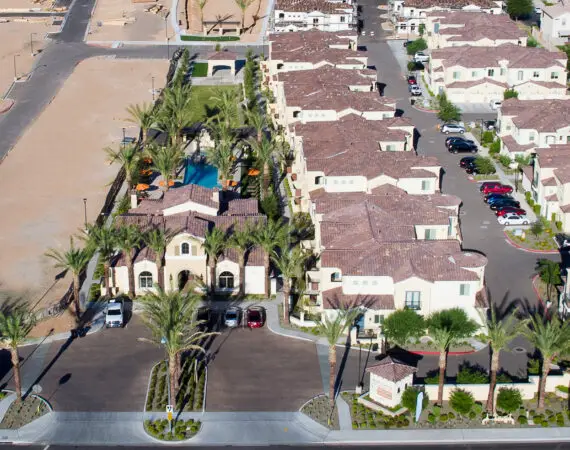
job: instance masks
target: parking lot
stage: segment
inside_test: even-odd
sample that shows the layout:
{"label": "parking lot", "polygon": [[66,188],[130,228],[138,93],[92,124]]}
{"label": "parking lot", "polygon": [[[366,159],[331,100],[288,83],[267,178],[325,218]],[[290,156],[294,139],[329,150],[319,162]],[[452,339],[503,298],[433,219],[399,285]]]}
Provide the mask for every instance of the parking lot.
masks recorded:
{"label": "parking lot", "polygon": [[223,327],[222,312],[217,312],[212,315],[213,326],[222,333],[214,339],[210,348],[211,360],[209,364],[206,406],[207,411],[296,411],[310,398],[323,391],[315,345],[309,342],[279,336],[270,332],[266,325],[256,330],[241,326],[234,328]]}

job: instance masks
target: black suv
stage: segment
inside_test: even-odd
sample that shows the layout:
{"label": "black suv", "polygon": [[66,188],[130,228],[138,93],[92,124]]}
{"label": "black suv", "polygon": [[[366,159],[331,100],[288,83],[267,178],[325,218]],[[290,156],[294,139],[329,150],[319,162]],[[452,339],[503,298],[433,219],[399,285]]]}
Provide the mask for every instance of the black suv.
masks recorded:
{"label": "black suv", "polygon": [[451,141],[448,146],[449,153],[450,152],[451,152],[455,154],[461,152],[466,152],[477,153],[478,149],[476,144],[465,141]]}
{"label": "black suv", "polygon": [[491,205],[490,206],[491,210],[496,210],[502,207],[509,206],[513,207],[520,208],[520,204],[518,201],[511,199],[500,199],[502,200],[498,200]]}
{"label": "black suv", "polygon": [[468,157],[464,157],[460,160],[459,165],[460,167],[465,168],[474,164],[477,157],[473,156],[466,156]]}

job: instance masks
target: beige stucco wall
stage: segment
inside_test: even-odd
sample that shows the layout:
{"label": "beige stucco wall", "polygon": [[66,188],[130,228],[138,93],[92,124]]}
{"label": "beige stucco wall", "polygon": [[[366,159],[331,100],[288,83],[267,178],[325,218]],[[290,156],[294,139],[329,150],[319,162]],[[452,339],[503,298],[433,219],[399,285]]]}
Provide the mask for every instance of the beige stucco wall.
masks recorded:
{"label": "beige stucco wall", "polygon": [[390,407],[394,407],[401,403],[402,396],[407,386],[411,386],[413,382],[413,375],[411,374],[408,376],[397,382],[391,382],[371,373],[370,374],[370,387],[369,396],[375,401],[383,405]]}

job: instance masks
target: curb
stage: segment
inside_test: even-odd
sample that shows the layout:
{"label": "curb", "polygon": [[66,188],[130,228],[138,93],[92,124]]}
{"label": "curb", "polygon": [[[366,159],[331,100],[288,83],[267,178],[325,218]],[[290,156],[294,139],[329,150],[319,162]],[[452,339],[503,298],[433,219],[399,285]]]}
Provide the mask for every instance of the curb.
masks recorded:
{"label": "curb", "polygon": [[560,254],[559,250],[542,250],[528,249],[513,241],[508,235],[506,231],[502,231],[508,244],[517,249],[528,253],[541,254]]}
{"label": "curb", "polygon": [[[408,350],[406,351],[412,354],[426,356],[428,355],[433,356],[441,354],[439,353],[441,352],[421,351],[414,351]],[[473,350],[472,351],[468,351],[460,352],[461,351],[454,352],[450,352],[446,353],[450,356],[457,356],[471,354],[476,353],[481,350]]]}
{"label": "curb", "polygon": [[546,303],[542,298],[539,293],[538,290],[535,285],[535,281],[540,277],[537,273],[532,279],[531,283],[532,285],[533,290],[543,309],[544,310],[547,317],[550,316],[549,311],[546,307]]}
{"label": "curb", "polygon": [[414,105],[411,105],[412,108],[420,112],[422,112],[434,114],[438,112],[437,110],[426,109],[418,107]]}

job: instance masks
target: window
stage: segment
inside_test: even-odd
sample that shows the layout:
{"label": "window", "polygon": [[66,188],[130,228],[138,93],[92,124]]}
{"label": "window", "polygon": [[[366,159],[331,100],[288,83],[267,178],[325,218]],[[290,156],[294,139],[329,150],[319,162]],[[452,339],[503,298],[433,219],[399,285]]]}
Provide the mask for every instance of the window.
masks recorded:
{"label": "window", "polygon": [[500,70],[500,75],[502,76],[506,75],[506,69],[502,68]]}
{"label": "window", "polygon": [[395,144],[387,144],[386,147],[386,151],[396,151],[396,147]]}
{"label": "window", "polygon": [[436,230],[432,229],[426,229],[425,232],[425,239],[428,240],[435,240],[436,238]]}
{"label": "window", "polygon": [[434,26],[434,33],[437,33],[435,34],[439,33],[439,29],[440,25],[439,23],[435,23]]}
{"label": "window", "polygon": [[319,23],[319,19],[317,18],[313,18],[313,25],[315,25]]}
{"label": "window", "polygon": [[460,74],[461,76],[460,72],[453,72],[453,79],[455,80],[459,80],[460,78]]}
{"label": "window", "polygon": [[460,296],[466,296],[470,295],[470,285],[465,283],[461,283],[463,284],[460,284]]}
{"label": "window", "polygon": [[534,133],[529,133],[529,140],[530,142],[534,142],[535,138],[535,137]]}
{"label": "window", "polygon": [[533,74],[533,78],[538,78],[540,77],[540,73],[538,71],[534,71]]}
{"label": "window", "polygon": [[406,291],[405,296],[405,307],[413,310],[417,310],[421,309],[420,299],[421,295],[422,294],[418,291]]}
{"label": "window", "polygon": [[340,16],[340,21],[341,23],[345,23],[346,19],[345,16]]}
{"label": "window", "polygon": [[283,19],[285,18],[285,14],[283,13],[279,13],[279,19]]}
{"label": "window", "polygon": [[384,315],[376,314],[374,316],[374,323],[382,325],[384,322]]}
{"label": "window", "polygon": [[550,79],[558,79],[559,77],[559,76],[558,72],[551,72],[550,77]]}
{"label": "window", "polygon": [[324,177],[322,176],[317,176],[319,177],[315,177],[315,184],[318,185],[324,184]]}
{"label": "window", "polygon": [[153,286],[153,277],[151,273],[147,271],[145,271],[140,273],[139,278],[139,286],[141,289],[144,288],[152,288]]}
{"label": "window", "polygon": [[423,191],[427,191],[431,189],[431,181],[429,180],[422,180],[421,190]]}
{"label": "window", "polygon": [[487,74],[489,77],[493,77],[494,75],[494,69],[489,69],[487,70]]}
{"label": "window", "polygon": [[352,283],[354,285],[358,285],[358,283],[359,285],[358,280],[353,280]]}
{"label": "window", "polygon": [[519,82],[520,81],[523,80],[524,74],[525,73],[521,70],[519,70],[517,74],[517,78]]}
{"label": "window", "polygon": [[234,277],[232,273],[227,271],[223,271],[219,276],[219,287],[225,289],[233,289],[234,287]]}
{"label": "window", "polygon": [[337,282],[342,281],[342,277],[340,273],[341,272],[335,272],[331,274],[331,281],[333,282]]}
{"label": "window", "polygon": [[448,234],[448,236],[451,236],[453,233],[453,224],[452,219],[453,218],[449,217]]}
{"label": "window", "polygon": [[471,77],[474,78],[476,78],[478,74],[478,72],[476,71],[472,71],[471,73]]}
{"label": "window", "polygon": [[190,245],[187,243],[183,243],[181,246],[181,254],[189,254],[190,252]]}

